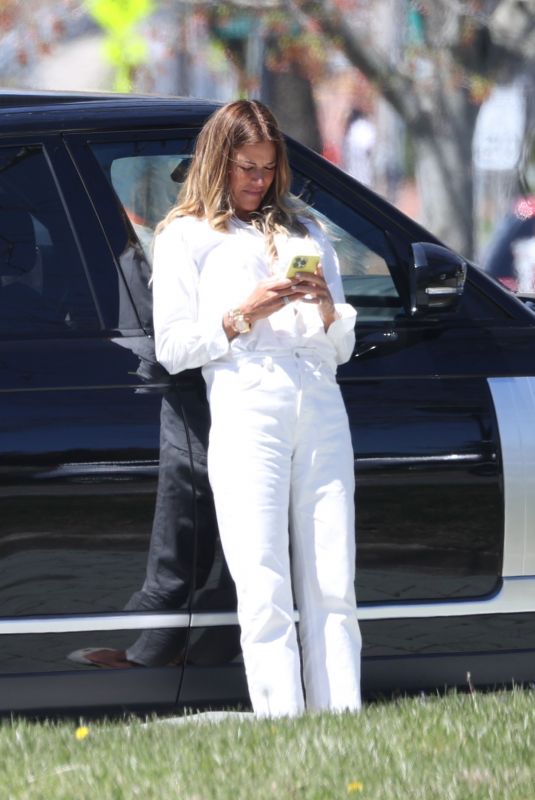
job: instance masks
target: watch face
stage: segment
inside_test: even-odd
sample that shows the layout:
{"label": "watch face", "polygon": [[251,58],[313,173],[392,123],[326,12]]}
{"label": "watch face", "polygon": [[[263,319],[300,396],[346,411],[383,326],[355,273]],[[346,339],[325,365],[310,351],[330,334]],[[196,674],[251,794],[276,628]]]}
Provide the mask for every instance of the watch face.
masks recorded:
{"label": "watch face", "polygon": [[236,310],[229,312],[231,324],[235,331],[239,333],[246,333],[250,331],[251,327],[250,323],[246,320],[242,312],[238,308]]}

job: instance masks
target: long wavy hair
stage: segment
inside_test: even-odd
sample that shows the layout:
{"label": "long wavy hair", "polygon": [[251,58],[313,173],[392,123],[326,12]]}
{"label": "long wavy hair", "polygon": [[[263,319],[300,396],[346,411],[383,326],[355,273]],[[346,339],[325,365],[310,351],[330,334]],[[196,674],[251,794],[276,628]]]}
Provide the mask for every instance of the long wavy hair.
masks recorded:
{"label": "long wavy hair", "polygon": [[313,217],[304,204],[290,192],[291,176],[285,142],[274,115],[264,104],[255,100],[239,100],[226,104],[211,115],[197,137],[192,159],[186,178],[175,205],[156,229],[156,234],[175,218],[188,215],[207,220],[215,230],[226,231],[229,220],[236,214],[229,187],[229,173],[232,161],[237,150],[245,145],[273,142],[276,153],[276,162],[274,178],[259,207],[250,220],[266,237],[268,254],[272,260],[276,257],[274,234],[278,232],[307,235],[307,230],[301,219]]}

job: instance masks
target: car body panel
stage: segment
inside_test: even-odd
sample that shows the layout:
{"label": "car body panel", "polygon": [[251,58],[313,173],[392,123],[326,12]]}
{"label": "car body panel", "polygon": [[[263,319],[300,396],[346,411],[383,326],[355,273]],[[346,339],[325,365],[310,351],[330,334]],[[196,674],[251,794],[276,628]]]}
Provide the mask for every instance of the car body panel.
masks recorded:
{"label": "car body panel", "polygon": [[502,377],[489,380],[498,421],[503,461],[504,501],[504,535],[505,547],[502,574],[506,576],[532,576],[535,572],[535,538],[533,534],[535,527],[535,433],[533,422],[535,411],[535,379],[531,377]]}

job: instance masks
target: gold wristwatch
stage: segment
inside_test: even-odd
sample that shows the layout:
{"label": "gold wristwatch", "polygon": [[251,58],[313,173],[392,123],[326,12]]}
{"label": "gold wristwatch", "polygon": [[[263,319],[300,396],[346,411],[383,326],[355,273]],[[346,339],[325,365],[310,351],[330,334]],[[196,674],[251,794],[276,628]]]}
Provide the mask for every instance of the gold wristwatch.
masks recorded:
{"label": "gold wristwatch", "polygon": [[231,326],[237,334],[247,333],[251,331],[251,325],[249,321],[245,318],[243,311],[239,308],[228,311],[228,315]]}

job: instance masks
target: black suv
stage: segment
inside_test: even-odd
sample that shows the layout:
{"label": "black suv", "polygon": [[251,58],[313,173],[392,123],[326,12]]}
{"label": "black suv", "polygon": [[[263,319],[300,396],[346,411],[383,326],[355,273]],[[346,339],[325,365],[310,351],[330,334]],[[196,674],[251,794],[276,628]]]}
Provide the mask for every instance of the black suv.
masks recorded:
{"label": "black suv", "polygon": [[[0,104],[0,711],[43,713],[86,710],[161,709],[247,701],[233,589],[221,551],[204,464],[208,419],[202,381],[196,370],[170,377],[155,361],[151,333],[150,263],[154,227],[175,201],[198,131],[215,104],[191,100],[120,96],[3,93]],[[534,679],[535,630],[535,315],[527,306],[389,204],[298,143],[288,141],[296,191],[330,231],[340,257],[347,298],[358,310],[356,352],[338,372],[351,422],[357,479],[358,596],[364,643],[364,690],[412,689],[465,683],[467,671],[476,684]],[[181,500],[176,522],[180,563],[169,560],[168,570],[180,570],[184,590],[167,606],[144,611],[131,602],[145,581],[158,484],[160,415],[170,406],[184,423],[172,447],[180,456]],[[168,643],[164,664],[152,667],[102,669],[69,660],[69,654],[88,648],[123,648],[145,635],[160,636]]]}

